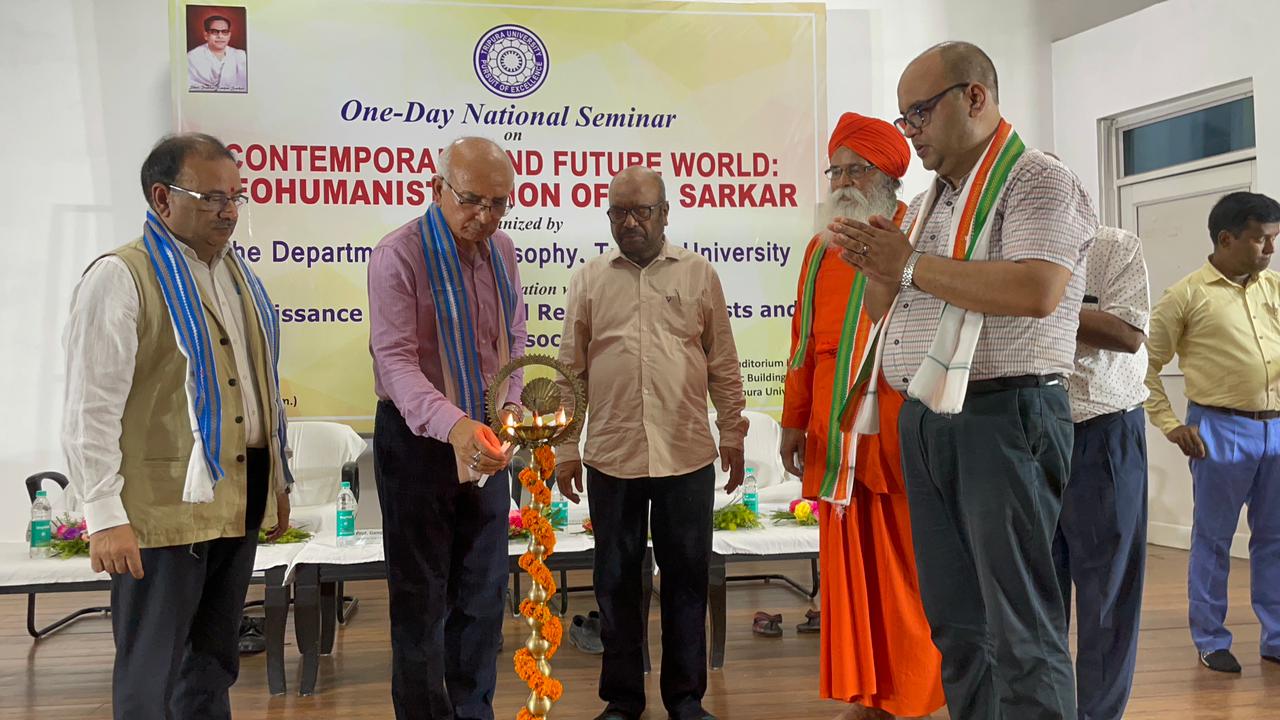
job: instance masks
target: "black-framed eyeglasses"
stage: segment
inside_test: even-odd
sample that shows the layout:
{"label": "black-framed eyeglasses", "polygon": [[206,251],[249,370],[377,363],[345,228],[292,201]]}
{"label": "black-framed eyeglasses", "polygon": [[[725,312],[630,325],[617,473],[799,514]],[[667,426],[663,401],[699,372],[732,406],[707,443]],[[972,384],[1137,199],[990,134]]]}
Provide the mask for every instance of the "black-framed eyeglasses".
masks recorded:
{"label": "black-framed eyeglasses", "polygon": [[643,223],[651,219],[655,210],[665,205],[665,200],[648,206],[639,206],[631,208],[611,207],[607,209],[606,214],[613,224],[624,224],[629,216],[633,217],[638,223]]}
{"label": "black-framed eyeglasses", "polygon": [[833,181],[843,178],[854,180],[876,168],[874,165],[866,164],[850,164],[841,166],[834,165],[824,170],[823,173],[827,178]]}
{"label": "black-framed eyeglasses", "polygon": [[933,109],[942,99],[947,94],[957,89],[966,88],[972,83],[963,82],[952,85],[930,98],[916,104],[907,110],[905,114],[894,121],[895,127],[905,135],[909,129],[921,130],[929,123]]}
{"label": "black-framed eyeglasses", "polygon": [[487,211],[492,218],[502,218],[511,208],[509,202],[505,200],[496,202],[486,203],[478,197],[469,193],[465,196],[459,193],[445,177],[441,176],[443,181],[455,198],[459,205],[466,206],[477,212]]}
{"label": "black-framed eyeglasses", "polygon": [[248,195],[240,194],[229,196],[223,193],[204,193],[195,191],[172,184],[167,184],[168,188],[187,194],[199,202],[205,210],[213,212],[221,212],[229,202],[237,208],[245,206],[249,200]]}
{"label": "black-framed eyeglasses", "polygon": [[231,29],[219,29],[215,28],[205,31],[211,35],[225,35],[229,36],[231,33]]}

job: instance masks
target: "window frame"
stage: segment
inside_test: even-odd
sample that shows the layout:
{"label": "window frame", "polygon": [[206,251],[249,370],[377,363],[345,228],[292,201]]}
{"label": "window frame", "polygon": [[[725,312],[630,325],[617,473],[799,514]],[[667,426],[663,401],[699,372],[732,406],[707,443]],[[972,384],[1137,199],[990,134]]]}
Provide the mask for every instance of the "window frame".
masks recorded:
{"label": "window frame", "polygon": [[1130,130],[1254,96],[1252,77],[1098,119],[1098,141],[1100,177],[1103,185],[1100,195],[1100,209],[1104,223],[1115,226],[1119,223],[1120,189],[1128,185],[1256,158],[1257,107],[1255,99],[1254,110],[1255,146],[1165,167],[1139,174],[1123,176],[1124,133]]}

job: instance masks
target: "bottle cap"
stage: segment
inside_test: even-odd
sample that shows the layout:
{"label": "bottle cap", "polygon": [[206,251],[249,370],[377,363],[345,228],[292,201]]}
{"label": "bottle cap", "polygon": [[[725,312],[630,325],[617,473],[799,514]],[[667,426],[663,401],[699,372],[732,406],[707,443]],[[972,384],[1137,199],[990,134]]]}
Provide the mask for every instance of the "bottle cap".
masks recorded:
{"label": "bottle cap", "polygon": [[341,483],[341,488],[344,489],[350,489],[352,484],[348,481],[344,481],[342,482]]}
{"label": "bottle cap", "polygon": [[42,498],[47,497],[47,491],[41,490],[36,492],[36,497],[38,498]]}

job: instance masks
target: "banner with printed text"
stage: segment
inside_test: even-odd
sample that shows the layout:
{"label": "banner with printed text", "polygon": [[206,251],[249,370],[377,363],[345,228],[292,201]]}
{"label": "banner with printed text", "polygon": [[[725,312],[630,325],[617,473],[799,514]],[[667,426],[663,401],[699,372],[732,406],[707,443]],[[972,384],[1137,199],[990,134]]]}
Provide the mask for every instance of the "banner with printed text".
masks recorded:
{"label": "banner with printed text", "polygon": [[233,239],[279,306],[283,326],[281,382],[292,418],[335,419],[369,432],[375,399],[368,339],[366,272],[370,251],[387,232],[426,212],[440,149],[456,137],[479,134],[502,144],[517,170],[513,209],[502,223],[517,245],[529,319],[528,352],[557,353],[568,278],[586,260],[614,247],[605,211],[609,179],[623,167],[642,163],[662,172],[671,204],[667,240],[706,256],[719,271],[733,322],[750,409],[779,410],[797,275],[819,200],[825,126],[825,11],[822,3],[504,3],[395,0],[256,0],[232,6],[174,1],[171,16],[173,98],[177,130],[214,133],[236,153],[249,202]]}

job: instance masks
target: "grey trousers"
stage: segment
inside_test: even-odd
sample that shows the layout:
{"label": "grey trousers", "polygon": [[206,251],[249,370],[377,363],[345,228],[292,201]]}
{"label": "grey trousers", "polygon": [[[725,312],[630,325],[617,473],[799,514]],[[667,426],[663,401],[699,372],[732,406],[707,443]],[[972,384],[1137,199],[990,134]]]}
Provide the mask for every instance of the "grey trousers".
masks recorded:
{"label": "grey trousers", "polygon": [[142,549],[141,554],[144,576],[140,581],[127,574],[111,577],[111,617],[116,650],[112,687],[113,713],[115,720],[228,720],[231,716],[229,690],[239,675],[239,628],[257,546],[257,535],[266,500],[268,458],[266,450],[249,449],[247,456],[249,481],[248,526],[246,536],[219,539],[190,545]]}
{"label": "grey trousers", "polygon": [[1054,564],[1053,543],[1072,452],[1073,432],[1066,389],[1061,384],[1017,386],[1019,378],[1010,378],[1009,387],[993,387],[991,381],[972,386],[961,412],[952,416],[938,415],[913,399],[904,404],[899,420],[903,462],[923,605],[942,658],[942,680],[952,720],[1074,720],[1076,716],[1074,678],[1068,643],[1066,614]]}

